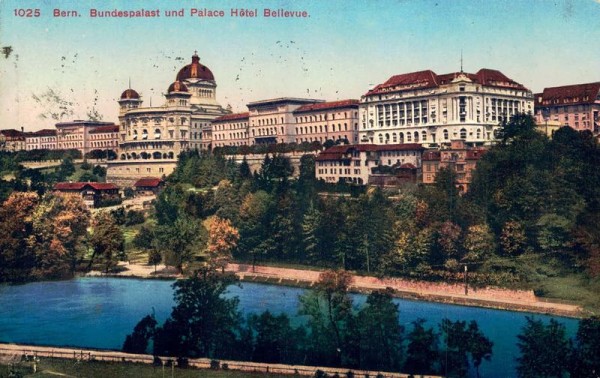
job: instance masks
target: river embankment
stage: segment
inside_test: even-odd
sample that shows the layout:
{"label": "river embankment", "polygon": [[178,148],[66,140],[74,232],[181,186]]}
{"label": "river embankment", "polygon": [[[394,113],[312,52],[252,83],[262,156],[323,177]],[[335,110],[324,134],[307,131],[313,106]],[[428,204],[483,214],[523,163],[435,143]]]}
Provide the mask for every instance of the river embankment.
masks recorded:
{"label": "river embankment", "polygon": [[[394,296],[399,298],[496,309],[544,314],[576,318],[585,317],[585,312],[579,305],[547,301],[537,297],[532,290],[513,290],[494,287],[476,288],[468,286],[466,291],[464,285],[410,280],[401,278],[381,278],[370,276],[354,275],[352,284],[350,288],[351,292],[365,293],[388,288],[393,290]],[[243,281],[308,288],[313,287],[318,280],[321,271],[315,270],[285,268],[232,263],[227,266],[226,271],[234,273]],[[122,263],[120,267],[121,271],[106,275],[115,277],[178,279],[182,276],[162,265],[156,267],[144,265]],[[89,276],[103,276],[101,272],[89,272]]]}

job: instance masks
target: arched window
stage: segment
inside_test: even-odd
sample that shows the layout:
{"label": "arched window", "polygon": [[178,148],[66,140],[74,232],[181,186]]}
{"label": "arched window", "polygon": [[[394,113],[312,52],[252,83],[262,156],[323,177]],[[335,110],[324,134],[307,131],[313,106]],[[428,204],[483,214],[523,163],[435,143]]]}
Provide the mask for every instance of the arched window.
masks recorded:
{"label": "arched window", "polygon": [[392,141],[393,143],[397,143],[397,135],[398,134],[394,133],[392,135]]}
{"label": "arched window", "polygon": [[421,141],[424,142],[427,140],[427,135],[426,131],[422,131],[422,134]]}
{"label": "arched window", "polygon": [[449,130],[445,129],[443,131],[444,140],[448,140],[449,138],[448,131]]}
{"label": "arched window", "polygon": [[382,134],[378,134],[379,139],[379,143],[383,143],[383,136]]}
{"label": "arched window", "polygon": [[411,141],[412,136],[410,132],[409,131],[406,135],[407,142],[411,142],[412,140]]}
{"label": "arched window", "polygon": [[476,132],[476,137],[477,139],[481,139],[481,129],[477,129]]}
{"label": "arched window", "polygon": [[464,128],[463,127],[460,131],[460,138],[462,139],[466,139],[467,137],[467,130]]}
{"label": "arched window", "polygon": [[414,133],[414,140],[415,142],[419,142],[419,134],[416,130]]}
{"label": "arched window", "polygon": [[404,143],[404,133],[400,132],[399,135],[399,141],[401,144]]}

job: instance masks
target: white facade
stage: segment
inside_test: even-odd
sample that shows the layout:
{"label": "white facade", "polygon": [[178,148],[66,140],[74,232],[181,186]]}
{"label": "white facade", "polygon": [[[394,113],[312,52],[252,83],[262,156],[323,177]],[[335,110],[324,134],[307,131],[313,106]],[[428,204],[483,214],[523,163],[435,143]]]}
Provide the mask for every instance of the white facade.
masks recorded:
{"label": "white facade", "polygon": [[359,112],[360,122],[359,138],[361,143],[387,144],[402,143],[446,144],[455,138],[478,144],[492,144],[503,120],[509,120],[512,115],[533,112],[533,95],[528,89],[508,78],[498,71],[486,69],[482,69],[475,74],[459,73],[438,75],[431,71],[424,71],[394,76],[384,83],[377,86],[362,96]]}
{"label": "white facade", "polygon": [[248,104],[249,114],[249,138],[250,144],[263,144],[286,143],[291,143],[296,141],[294,111],[304,105],[324,102],[322,100],[295,98],[285,98],[257,101]]}

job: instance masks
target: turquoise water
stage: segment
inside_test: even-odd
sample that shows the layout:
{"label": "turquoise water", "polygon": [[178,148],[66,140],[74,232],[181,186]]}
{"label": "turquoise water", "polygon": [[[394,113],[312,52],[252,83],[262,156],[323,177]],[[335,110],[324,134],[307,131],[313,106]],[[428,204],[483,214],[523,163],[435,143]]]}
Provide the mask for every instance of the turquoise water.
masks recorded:
{"label": "turquoise water", "polygon": [[[169,315],[173,305],[171,281],[106,278],[93,278],[89,277],[57,282],[38,282],[15,286],[0,286],[0,341],[58,346],[72,346],[105,349],[120,349],[126,336],[143,316],[153,312],[159,322],[163,322]],[[443,318],[454,320],[476,320],[482,330],[494,343],[492,362],[484,362],[480,369],[483,377],[514,377],[518,351],[516,344],[518,334],[525,323],[525,317],[532,314],[397,299],[400,311],[400,320],[409,332],[411,322],[418,318],[426,318],[429,326],[435,326]],[[240,298],[240,310],[245,314],[262,312],[268,309],[275,313],[283,312],[292,316],[296,316],[299,296],[305,289],[249,283],[243,283],[241,287],[230,287],[230,294]],[[577,320],[565,318],[555,318],[566,325],[569,336],[574,336],[577,326]],[[366,299],[366,295],[353,295],[355,305],[361,305]],[[539,319],[549,320],[550,316],[532,315]],[[302,322],[301,318],[296,318],[295,322]]]}

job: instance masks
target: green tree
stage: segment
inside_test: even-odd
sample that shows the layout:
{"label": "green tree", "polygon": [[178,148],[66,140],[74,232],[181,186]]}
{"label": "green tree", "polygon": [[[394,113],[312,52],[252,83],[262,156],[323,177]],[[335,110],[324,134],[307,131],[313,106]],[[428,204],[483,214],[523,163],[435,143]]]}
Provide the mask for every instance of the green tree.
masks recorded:
{"label": "green tree", "polygon": [[154,248],[157,248],[162,253],[164,264],[176,267],[179,272],[183,272],[184,265],[194,260],[204,248],[206,235],[206,231],[200,223],[186,214],[181,215],[171,224],[160,225],[156,227],[155,234]]}
{"label": "green tree", "polygon": [[349,326],[353,324],[352,302],[347,292],[352,281],[351,275],[345,271],[326,271],[321,274],[314,290],[300,297],[300,315],[308,316],[308,327],[310,331],[309,342],[309,349],[311,353],[312,363],[339,366],[351,364],[352,346],[349,339],[354,330]]}
{"label": "green tree", "polygon": [[596,316],[580,320],[575,340],[573,369],[570,375],[574,377],[591,378],[599,377],[600,369],[600,318]]}
{"label": "green tree", "polygon": [[253,347],[252,360],[260,362],[295,364],[302,363],[302,352],[305,336],[302,328],[295,329],[290,325],[290,321],[287,315],[283,313],[277,316],[273,315],[268,310],[259,315],[253,314],[249,316],[248,323],[252,333],[256,335]]}
{"label": "green tree", "polygon": [[237,278],[232,274],[221,274],[214,270],[204,266],[187,279],[179,280],[173,284],[175,305],[171,314],[163,326],[157,329],[154,344],[154,353],[158,355],[217,358],[226,358],[230,355],[235,344],[240,324],[240,315],[238,311],[238,298],[225,298],[228,286],[236,282]]}
{"label": "green tree", "polygon": [[403,328],[399,323],[399,314],[398,305],[392,302],[392,295],[393,291],[387,290],[373,291],[368,297],[365,305],[360,311],[358,315],[358,331],[360,334],[360,367],[369,370],[399,371],[402,365],[403,354],[402,350],[403,336],[402,338]]}
{"label": "green tree", "polygon": [[413,322],[413,330],[407,336],[408,341],[407,352],[407,357],[404,366],[404,371],[413,374],[436,374],[440,363],[439,358],[439,335],[431,328],[425,329],[424,325],[425,319],[420,318]]}
{"label": "green tree", "polygon": [[117,265],[119,259],[123,259],[125,255],[124,246],[125,242],[123,232],[109,212],[101,212],[96,215],[92,224],[92,234],[90,241],[93,252],[90,262],[90,267],[96,258],[100,257],[103,270],[107,273]]}
{"label": "green tree", "polygon": [[527,316],[527,322],[518,336],[518,341],[517,345],[520,351],[520,355],[517,359],[518,364],[517,369],[519,376],[524,378],[533,377],[562,377],[566,374],[569,363],[572,350],[566,337],[564,326],[552,318],[546,326],[542,321]]}
{"label": "green tree", "polygon": [[156,330],[157,322],[153,315],[147,315],[146,317],[142,318],[135,327],[132,334],[126,336],[126,338],[122,348],[123,352],[129,353],[144,354],[148,353],[148,343],[154,336]]}
{"label": "green tree", "polygon": [[472,320],[468,325],[463,321],[459,321],[453,322],[444,318],[440,324],[440,329],[444,338],[445,349],[443,353],[445,357],[441,360],[445,375],[463,377],[467,375],[469,368],[469,355],[476,370],[477,375],[479,378],[479,367],[484,359],[489,360],[491,359],[493,343],[480,331],[476,322]]}

